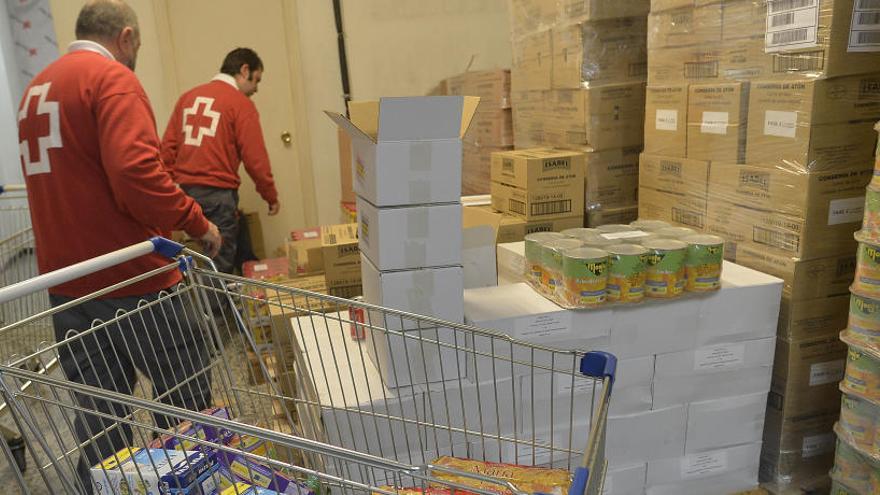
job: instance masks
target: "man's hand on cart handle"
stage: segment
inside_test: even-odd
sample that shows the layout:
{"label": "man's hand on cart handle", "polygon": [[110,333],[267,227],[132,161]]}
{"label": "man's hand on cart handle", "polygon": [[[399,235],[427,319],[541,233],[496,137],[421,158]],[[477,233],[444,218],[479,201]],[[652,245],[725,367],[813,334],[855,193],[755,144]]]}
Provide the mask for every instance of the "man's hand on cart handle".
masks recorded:
{"label": "man's hand on cart handle", "polygon": [[218,254],[222,243],[222,238],[217,227],[214,223],[209,222],[209,230],[200,238],[203,248],[208,256],[212,258]]}
{"label": "man's hand on cart handle", "polygon": [[273,216],[277,214],[279,212],[280,208],[280,204],[277,200],[276,202],[269,204],[269,209],[268,214],[269,216]]}

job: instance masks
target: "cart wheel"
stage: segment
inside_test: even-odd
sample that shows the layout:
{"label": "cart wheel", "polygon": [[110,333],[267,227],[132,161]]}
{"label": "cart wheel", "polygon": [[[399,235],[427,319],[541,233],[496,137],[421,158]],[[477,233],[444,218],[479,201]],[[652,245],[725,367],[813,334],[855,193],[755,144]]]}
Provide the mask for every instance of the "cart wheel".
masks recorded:
{"label": "cart wheel", "polygon": [[7,440],[7,443],[14,458],[20,472],[25,473],[27,466],[27,462],[25,446],[23,438],[19,437]]}

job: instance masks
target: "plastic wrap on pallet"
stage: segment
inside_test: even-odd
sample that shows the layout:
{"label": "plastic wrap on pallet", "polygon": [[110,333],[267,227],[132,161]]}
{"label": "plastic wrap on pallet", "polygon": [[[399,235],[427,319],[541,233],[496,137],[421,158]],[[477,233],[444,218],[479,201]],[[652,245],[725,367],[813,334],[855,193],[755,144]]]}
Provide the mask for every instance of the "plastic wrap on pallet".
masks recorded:
{"label": "plastic wrap on pallet", "polygon": [[627,17],[563,25],[558,25],[551,30],[552,64],[552,87],[556,89],[571,89],[594,86],[600,84],[617,83],[629,81],[641,81],[645,79],[647,70],[646,17]]}
{"label": "plastic wrap on pallet", "polygon": [[812,481],[826,475],[833,463],[835,438],[832,428],[838,417],[838,412],[802,415],[795,412],[789,417],[784,417],[782,412],[770,406],[766,417],[764,431],[764,440],[761,456],[761,481],[782,486],[790,486]]}
{"label": "plastic wrap on pallet", "polygon": [[511,17],[511,32],[513,40],[517,40],[532,33],[555,26],[591,21],[629,17],[643,16],[647,15],[650,5],[649,0],[511,0],[509,4]]}
{"label": "plastic wrap on pallet", "polygon": [[651,83],[709,82],[727,79],[777,78],[781,76],[836,77],[864,72],[866,67],[877,67],[880,62],[880,31],[876,18],[880,11],[874,3],[864,0],[801,1],[781,0],[708,0],[653,0],[649,20],[648,46],[651,53],[648,70]]}
{"label": "plastic wrap on pallet", "polygon": [[462,167],[462,195],[475,195],[490,194],[491,190],[490,170],[491,158],[493,153],[508,151],[512,150],[512,146],[483,146],[476,144],[466,142],[463,146]]}

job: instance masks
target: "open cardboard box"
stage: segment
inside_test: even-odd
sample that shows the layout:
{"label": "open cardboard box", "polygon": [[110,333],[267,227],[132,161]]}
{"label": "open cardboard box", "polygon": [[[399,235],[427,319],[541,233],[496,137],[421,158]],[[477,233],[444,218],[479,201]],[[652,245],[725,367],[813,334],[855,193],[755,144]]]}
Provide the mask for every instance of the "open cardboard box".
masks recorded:
{"label": "open cardboard box", "polygon": [[449,96],[430,97],[398,97],[382,98],[378,101],[350,102],[349,107],[350,119],[333,112],[324,112],[349,134],[352,140],[354,192],[377,207],[450,202],[459,202],[461,194],[461,178],[462,138],[467,130],[479,102],[479,97]]}

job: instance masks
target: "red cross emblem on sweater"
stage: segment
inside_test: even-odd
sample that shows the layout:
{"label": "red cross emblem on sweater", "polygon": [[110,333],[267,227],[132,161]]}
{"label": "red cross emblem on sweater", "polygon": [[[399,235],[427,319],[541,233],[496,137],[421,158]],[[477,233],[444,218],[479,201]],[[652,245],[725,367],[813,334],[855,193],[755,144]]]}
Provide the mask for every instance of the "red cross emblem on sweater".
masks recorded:
{"label": "red cross emblem on sweater", "polygon": [[192,106],[183,110],[182,117],[185,145],[200,146],[205,135],[211,137],[215,136],[220,117],[220,113],[211,109],[215,99],[207,97],[196,97]]}
{"label": "red cross emblem on sweater", "polygon": [[60,129],[59,105],[58,101],[48,101],[47,96],[52,83],[48,82],[41,85],[31,87],[18,114],[19,134],[23,139],[19,144],[20,157],[26,174],[33,175],[51,172],[50,160],[48,150],[52,148],[62,148],[62,141]]}

